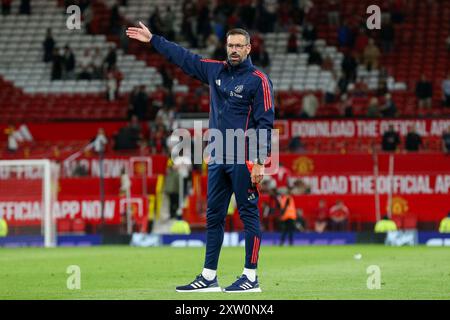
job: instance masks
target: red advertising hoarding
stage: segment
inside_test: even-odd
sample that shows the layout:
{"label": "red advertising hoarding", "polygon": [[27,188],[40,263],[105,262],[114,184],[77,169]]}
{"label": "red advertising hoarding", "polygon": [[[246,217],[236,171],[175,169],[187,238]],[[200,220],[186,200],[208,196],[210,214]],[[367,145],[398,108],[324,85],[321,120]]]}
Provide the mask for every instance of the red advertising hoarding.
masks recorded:
{"label": "red advertising hoarding", "polygon": [[[99,197],[91,197],[87,196],[81,197],[60,197],[57,202],[53,203],[52,210],[53,215],[58,220],[73,219],[81,219],[86,223],[95,225],[102,223],[102,204]],[[0,218],[5,219],[10,226],[40,225],[43,214],[43,205],[41,201],[33,200],[10,201],[0,200]],[[121,197],[116,197],[106,196],[104,203],[104,219],[106,224],[117,224],[121,223],[121,216],[125,216],[127,203],[130,206],[133,217],[136,219],[142,218],[147,212],[147,201],[145,197],[132,197],[128,199]]]}

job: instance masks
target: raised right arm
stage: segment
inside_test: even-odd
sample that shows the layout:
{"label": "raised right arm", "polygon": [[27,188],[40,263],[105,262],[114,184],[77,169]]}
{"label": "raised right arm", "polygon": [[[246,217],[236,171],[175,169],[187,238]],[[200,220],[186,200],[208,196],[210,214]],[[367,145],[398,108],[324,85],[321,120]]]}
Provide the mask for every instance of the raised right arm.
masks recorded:
{"label": "raised right arm", "polygon": [[131,38],[136,39],[142,42],[150,42],[155,49],[157,51],[171,62],[178,66],[187,74],[205,83],[209,84],[209,74],[225,63],[226,62],[207,59],[202,59],[202,57],[172,42],[166,40],[164,37],[152,34],[146,26],[140,22],[140,28],[134,27],[127,28],[126,34]]}

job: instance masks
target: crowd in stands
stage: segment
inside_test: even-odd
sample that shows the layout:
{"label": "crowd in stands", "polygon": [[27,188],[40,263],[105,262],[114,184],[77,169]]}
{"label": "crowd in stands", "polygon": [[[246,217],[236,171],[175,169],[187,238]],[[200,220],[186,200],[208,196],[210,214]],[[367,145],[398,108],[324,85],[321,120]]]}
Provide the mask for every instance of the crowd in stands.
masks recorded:
{"label": "crowd in stands", "polygon": [[[335,104],[341,117],[351,117],[363,115],[355,112],[354,98],[367,98],[364,115],[368,117],[394,117],[402,115],[393,98],[392,88],[394,79],[390,76],[381,62],[382,55],[394,52],[396,45],[395,26],[404,22],[405,16],[402,0],[393,2],[391,7],[383,8],[382,27],[378,34],[367,29],[363,21],[347,21],[339,18],[339,1],[329,0],[329,24],[336,27],[337,45],[344,55],[340,71],[335,73],[323,92],[295,92],[291,89],[287,93],[283,91],[283,98],[277,99],[277,118],[297,117],[308,118],[316,117],[323,105]],[[264,4],[263,0],[252,6],[250,2],[243,2],[237,5],[224,1],[212,7],[205,2],[183,1],[183,25],[181,34],[175,35],[173,29],[173,21],[168,18],[173,14],[168,8],[163,18],[157,8],[149,20],[149,25],[170,39],[181,38],[187,41],[192,48],[206,48],[212,58],[222,60],[226,58],[226,52],[223,46],[225,32],[231,27],[242,27],[250,30],[252,37],[252,51],[251,55],[253,62],[261,68],[270,70],[270,56],[265,49],[263,37],[264,33],[281,31],[290,32],[285,53],[300,53],[299,43],[304,42],[305,51],[308,55],[308,65],[318,65],[324,70],[334,71],[332,59],[328,56],[322,56],[315,46],[318,35],[317,29],[307,18],[314,10],[314,1],[280,1],[276,3]],[[430,82],[424,74],[421,79],[417,79],[416,94],[418,103],[417,107],[428,112],[432,106],[433,88]],[[363,76],[358,75],[358,66],[364,66],[367,71],[379,70],[379,83],[376,89],[370,91]],[[442,84],[444,94],[442,98],[445,106],[450,106],[450,80],[446,79]],[[301,39],[297,36],[298,26],[302,28]]]}
{"label": "crowd in stands", "polygon": [[[51,63],[51,80],[88,80],[99,79],[105,81],[105,96],[109,101],[113,101],[117,99],[121,80],[123,79],[123,75],[119,70],[117,66],[117,52],[115,46],[111,46],[106,54],[99,48],[86,48],[82,57],[76,57],[73,51],[67,43],[62,49],[57,47],[54,39],[52,35],[52,30],[48,28],[46,37],[43,43],[43,61],[46,63]],[[76,68],[78,64],[79,68]]]}
{"label": "crowd in stands", "polygon": [[[388,118],[401,116],[401,110],[395,101],[392,89],[392,78],[381,63],[383,55],[394,52],[397,46],[395,26],[403,23],[406,17],[402,1],[395,1],[382,8],[382,28],[378,31],[369,31],[360,17],[346,21],[340,15],[340,0],[328,0],[328,24],[336,29],[338,49],[344,54],[339,71],[335,72],[334,63],[330,56],[324,56],[315,48],[320,26],[313,25],[311,17],[316,9],[314,1],[242,1],[238,2],[222,1],[212,4],[206,1],[184,0],[182,6],[182,24],[180,32],[175,31],[175,13],[171,7],[160,8],[156,7],[146,23],[155,34],[160,34],[171,40],[178,41],[183,40],[189,43],[189,47],[205,49],[212,59],[227,59],[224,45],[225,35],[230,28],[241,27],[249,30],[252,38],[251,60],[264,70],[270,71],[271,57],[265,48],[264,35],[270,32],[289,32],[285,53],[299,53],[302,47],[308,55],[308,64],[315,65],[332,72],[332,77],[322,92],[308,90],[300,92],[290,88],[286,91],[275,92],[277,118],[300,118],[307,119],[319,117],[321,108],[332,105],[337,107],[339,117],[351,117]],[[144,85],[135,87],[127,97],[129,122],[150,120],[150,134],[144,139],[151,152],[166,152],[165,140],[172,127],[173,119],[181,112],[209,112],[209,93],[207,88],[200,86],[193,92],[193,100],[174,93],[175,74],[165,63],[158,68],[164,82],[150,93]],[[56,44],[50,28],[43,43],[43,61],[52,65],[51,80],[70,79],[102,79],[105,83],[105,98],[112,101],[117,99],[123,74],[117,69],[117,53],[115,45],[105,52],[98,48],[87,48],[80,58],[75,55],[69,44]],[[433,95],[437,91],[428,75],[423,74],[414,87],[409,89],[415,93],[418,108],[429,111],[433,106]],[[113,34],[122,35],[126,22],[121,18],[119,7],[128,5],[126,0],[116,1],[111,10],[109,31]],[[364,77],[358,74],[358,66],[363,66],[368,70],[379,70],[379,84],[375,90],[370,90]],[[79,5],[89,33],[89,22],[92,17],[92,9],[88,0],[64,1],[65,6],[73,4]],[[450,73],[442,82],[442,99],[444,106],[450,107]],[[422,142],[412,132],[411,138],[405,137],[406,150],[421,148]],[[20,7],[20,14],[31,14],[30,3],[22,0]],[[11,1],[2,0],[2,14],[10,14]],[[301,140],[292,140],[289,149],[304,150]],[[363,115],[355,109],[356,101],[367,101]],[[297,30],[302,30],[299,40]],[[401,142],[394,139],[396,146]]]}
{"label": "crowd in stands", "polygon": [[[162,35],[170,40],[178,42],[182,40],[188,43],[188,48],[200,48],[206,51],[210,58],[221,60],[227,59],[224,45],[226,32],[233,27],[241,27],[250,31],[252,46],[251,56],[253,63],[266,71],[270,70],[271,58],[265,47],[263,35],[270,32],[289,32],[286,53],[301,53],[299,44],[303,43],[304,52],[308,54],[308,65],[315,65],[332,72],[332,78],[322,91],[295,91],[291,89],[286,92],[277,92],[277,118],[299,117],[304,118],[314,118],[321,114],[320,109],[329,106],[337,109],[336,116],[347,117],[394,117],[401,116],[401,110],[394,101],[392,90],[394,80],[381,63],[382,55],[394,52],[397,45],[396,40],[395,26],[404,23],[406,16],[403,1],[394,1],[383,6],[381,30],[374,31],[366,29],[365,20],[358,18],[347,20],[340,17],[340,1],[328,0],[328,23],[335,28],[337,36],[337,46],[344,56],[339,70],[335,70],[330,56],[322,56],[315,46],[318,36],[317,27],[311,21],[316,9],[314,1],[242,1],[237,3],[232,1],[222,1],[212,4],[206,1],[184,0],[182,6],[182,21],[180,31],[175,31],[175,14],[171,6],[166,6],[163,11],[157,5],[146,23],[153,33]],[[106,57],[97,48],[87,49],[82,57],[75,57],[67,44],[59,54],[50,31],[44,43],[44,61],[53,63],[52,79],[105,79],[106,98],[115,101],[123,76],[115,65],[117,57],[113,47]],[[184,100],[173,97],[172,89],[175,77],[166,65],[161,65],[159,71],[163,79],[163,86],[176,107],[177,112],[208,112],[207,95],[201,88],[195,93],[195,102],[187,104]],[[425,73],[417,82],[415,93],[417,100],[417,107],[428,113],[433,106],[433,85]],[[122,37],[126,23],[120,14],[119,6],[128,6],[127,1],[116,1],[111,10],[109,32]],[[358,66],[364,66],[367,71],[379,70],[379,81],[377,89],[369,90],[365,77],[358,74]],[[146,112],[156,105],[147,91],[148,101],[146,107],[141,101],[137,110],[131,107],[130,112],[137,115],[139,119],[155,117],[156,112]],[[92,14],[89,1],[79,0],[77,1],[65,1],[65,5],[78,4],[81,9],[89,31],[89,21]],[[450,76],[442,81],[443,105],[450,107]],[[355,99],[366,99],[367,103],[362,114],[355,111]],[[78,64],[81,70],[78,74],[73,74]],[[301,39],[298,38],[298,30],[301,30]],[[126,53],[127,47],[122,46]]]}

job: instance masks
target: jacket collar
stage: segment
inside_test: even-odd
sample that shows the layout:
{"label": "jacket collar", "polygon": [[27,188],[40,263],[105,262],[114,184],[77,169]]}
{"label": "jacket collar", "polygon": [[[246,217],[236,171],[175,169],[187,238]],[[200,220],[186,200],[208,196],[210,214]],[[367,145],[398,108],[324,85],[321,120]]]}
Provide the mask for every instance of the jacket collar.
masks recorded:
{"label": "jacket collar", "polygon": [[227,58],[226,63],[227,69],[234,72],[241,72],[253,67],[253,66],[250,55],[248,55],[246,59],[238,65],[236,66],[231,65],[231,64]]}

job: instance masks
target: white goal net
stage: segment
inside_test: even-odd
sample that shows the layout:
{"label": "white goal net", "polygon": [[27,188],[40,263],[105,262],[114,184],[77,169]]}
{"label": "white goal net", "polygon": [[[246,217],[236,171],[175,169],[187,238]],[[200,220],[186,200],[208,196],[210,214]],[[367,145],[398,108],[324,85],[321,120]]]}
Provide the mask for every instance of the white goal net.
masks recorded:
{"label": "white goal net", "polygon": [[56,225],[55,220],[52,214],[53,202],[56,201],[56,192],[58,175],[58,171],[50,160],[44,159],[42,160],[0,160],[0,219],[4,219],[7,223],[9,232],[7,236],[34,236],[38,239],[42,238],[43,243],[45,247],[52,247],[56,246]]}

